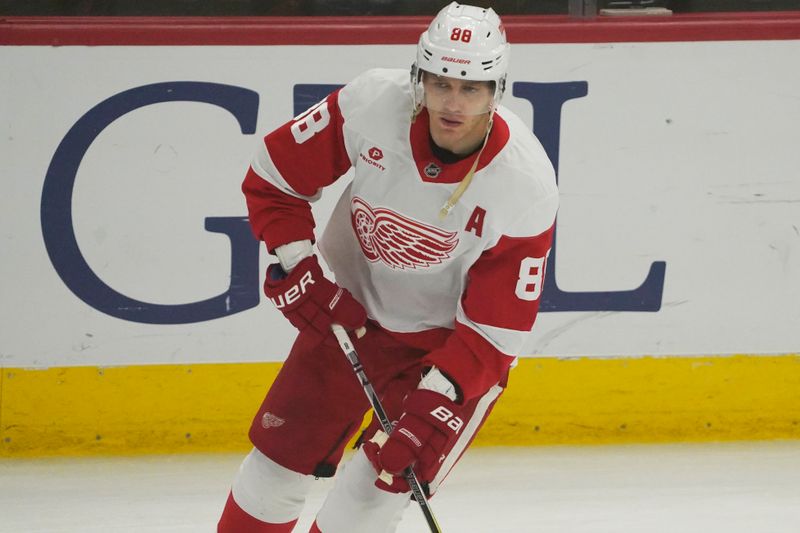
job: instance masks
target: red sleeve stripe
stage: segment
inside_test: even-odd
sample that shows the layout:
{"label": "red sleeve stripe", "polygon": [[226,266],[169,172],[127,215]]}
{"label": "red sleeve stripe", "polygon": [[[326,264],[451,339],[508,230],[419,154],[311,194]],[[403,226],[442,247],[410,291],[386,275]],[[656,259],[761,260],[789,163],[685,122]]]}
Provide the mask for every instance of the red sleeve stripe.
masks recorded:
{"label": "red sleeve stripe", "polygon": [[429,353],[425,358],[425,364],[435,366],[458,385],[465,401],[482,395],[492,386],[504,381],[508,371],[515,358],[502,353],[469,326],[456,322],[454,331],[443,346]]}
{"label": "red sleeve stripe", "polygon": [[313,195],[304,195],[294,190],[291,186],[281,175],[278,171],[265,146],[262,146],[253,159],[251,163],[251,169],[260,177],[285,193],[307,201],[314,201],[318,199],[320,194],[319,190]]}
{"label": "red sleeve stripe", "polygon": [[[544,281],[546,259],[551,243],[553,226],[535,237],[501,237],[496,245],[484,253],[468,272],[468,285],[459,309],[462,319],[477,324],[482,324],[495,328],[520,332],[529,332],[532,328],[538,312],[541,291]],[[503,351],[516,355],[514,347]],[[513,338],[515,333],[509,332],[502,336]],[[504,346],[510,344],[501,340],[498,345]],[[514,341],[511,345],[520,344]]]}
{"label": "red sleeve stripe", "polygon": [[250,169],[247,174],[242,185],[242,189],[245,195],[251,227],[256,238],[265,241],[267,248],[270,253],[278,246],[294,241],[308,239],[314,242],[314,229],[315,225],[310,205],[307,201],[285,194],[273,185],[263,179]]}

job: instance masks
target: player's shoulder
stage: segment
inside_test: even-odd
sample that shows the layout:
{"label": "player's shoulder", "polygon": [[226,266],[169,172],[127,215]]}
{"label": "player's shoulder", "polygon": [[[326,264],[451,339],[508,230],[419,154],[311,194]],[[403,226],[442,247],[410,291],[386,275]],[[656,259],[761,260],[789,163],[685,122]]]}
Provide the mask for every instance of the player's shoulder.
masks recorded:
{"label": "player's shoulder", "polygon": [[[502,149],[492,161],[488,168],[492,175],[484,183],[492,188],[489,195],[497,205],[502,206],[502,215],[498,221],[503,227],[503,233],[512,236],[523,236],[541,233],[551,225],[557,211],[559,203],[558,190],[554,168],[542,145],[533,133],[530,127],[508,109],[501,106],[497,112],[498,121],[508,138]],[[502,186],[496,187],[499,182]]]}
{"label": "player's shoulder", "polygon": [[551,162],[541,143],[533,133],[530,127],[511,111],[504,107],[500,106],[496,114],[502,120],[507,130],[508,138],[505,145],[494,162],[503,175],[508,176],[514,183],[516,188],[522,188],[522,193],[527,193],[528,198],[540,199],[553,195],[557,195],[557,188],[555,171]]}
{"label": "player's shoulder", "polygon": [[407,86],[409,83],[409,73],[407,70],[394,68],[375,68],[364,71],[351,81],[351,85],[361,85],[380,84],[388,86]]}
{"label": "player's shoulder", "polygon": [[505,171],[515,176],[528,186],[537,189],[544,196],[557,192],[555,170],[541,143],[528,125],[523,122],[520,118],[507,108],[500,106],[497,114],[508,130],[508,139],[505,146],[499,155],[497,163],[504,167]]}
{"label": "player's shoulder", "polygon": [[339,105],[346,114],[354,114],[363,113],[368,109],[392,107],[392,104],[396,105],[399,101],[408,102],[410,98],[409,72],[402,69],[375,68],[365,71],[355,78],[342,89],[339,95]]}

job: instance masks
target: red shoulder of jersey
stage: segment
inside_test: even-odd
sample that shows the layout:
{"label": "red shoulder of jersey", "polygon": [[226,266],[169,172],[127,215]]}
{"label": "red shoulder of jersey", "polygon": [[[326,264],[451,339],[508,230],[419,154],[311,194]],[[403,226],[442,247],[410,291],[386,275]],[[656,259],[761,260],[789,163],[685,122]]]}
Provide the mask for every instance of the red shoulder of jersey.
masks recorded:
{"label": "red shoulder of jersey", "polygon": [[280,177],[292,191],[300,195],[309,196],[315,195],[319,189],[332,183],[350,168],[351,162],[345,148],[343,132],[344,119],[338,104],[339,89],[302,114],[268,134],[264,139],[266,149]]}

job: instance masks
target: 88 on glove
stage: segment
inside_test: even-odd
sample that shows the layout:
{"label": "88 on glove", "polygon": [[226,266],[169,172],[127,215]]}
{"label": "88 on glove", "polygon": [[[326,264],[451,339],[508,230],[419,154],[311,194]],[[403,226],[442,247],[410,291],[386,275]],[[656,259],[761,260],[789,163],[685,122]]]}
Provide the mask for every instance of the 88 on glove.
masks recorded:
{"label": "88 on glove", "polygon": [[430,413],[433,417],[438,419],[442,422],[446,423],[448,427],[453,430],[456,435],[458,434],[463,426],[463,422],[461,418],[457,416],[443,405],[442,404]]}
{"label": "88 on glove", "polygon": [[384,444],[380,442],[385,436],[379,436],[364,444],[364,450],[374,467],[380,472],[385,471],[394,476],[390,481],[381,476],[377,483],[379,487],[394,492],[404,492],[409,490],[407,483],[401,476],[406,467],[412,467],[421,482],[430,482],[437,473],[446,452],[463,429],[462,407],[440,393],[424,389],[416,389],[407,396],[404,402],[404,412]]}

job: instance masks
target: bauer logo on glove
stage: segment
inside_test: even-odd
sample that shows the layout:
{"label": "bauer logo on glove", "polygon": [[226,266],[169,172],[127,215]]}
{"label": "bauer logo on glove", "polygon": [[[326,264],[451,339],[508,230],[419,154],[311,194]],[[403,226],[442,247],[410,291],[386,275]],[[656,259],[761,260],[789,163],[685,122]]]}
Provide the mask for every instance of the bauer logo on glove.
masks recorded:
{"label": "bauer logo on glove", "polygon": [[270,299],[276,307],[276,308],[281,309],[293,303],[299,298],[306,293],[306,289],[307,285],[314,284],[311,271],[307,271],[299,281],[299,283],[292,286],[285,290],[285,292]]}
{"label": "bauer logo on glove", "polygon": [[361,328],[366,322],[366,312],[359,302],[354,299],[350,292],[324,277],[323,273],[317,257],[313,255],[302,260],[287,274],[278,263],[268,266],[264,290],[265,294],[296,328],[308,334],[315,335],[321,340],[331,333],[331,324],[337,323],[349,330]]}

